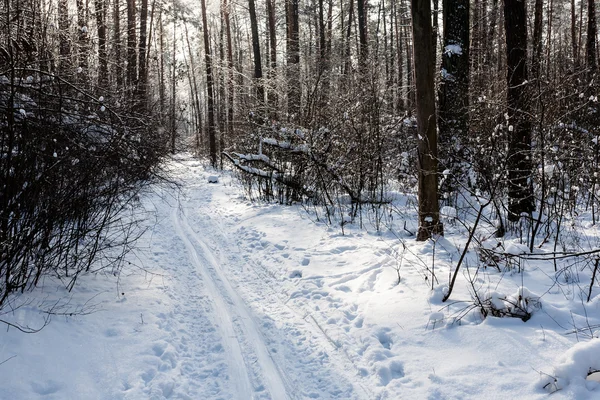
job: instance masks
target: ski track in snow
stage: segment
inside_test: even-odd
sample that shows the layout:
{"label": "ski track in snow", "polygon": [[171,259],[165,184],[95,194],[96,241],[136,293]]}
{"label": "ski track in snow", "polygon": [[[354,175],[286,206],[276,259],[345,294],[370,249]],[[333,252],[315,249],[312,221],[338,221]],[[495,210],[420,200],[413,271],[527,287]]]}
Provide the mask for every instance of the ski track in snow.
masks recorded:
{"label": "ski track in snow", "polygon": [[173,225],[179,225],[178,233],[186,243],[188,250],[199,258],[195,264],[208,275],[203,280],[211,280],[218,293],[211,292],[211,296],[221,297],[229,305],[228,309],[238,323],[238,341],[246,358],[246,365],[258,366],[258,371],[249,371],[251,378],[263,381],[272,399],[298,398],[353,399],[373,399],[375,395],[363,387],[359,371],[342,348],[329,337],[320,324],[303,308],[295,308],[288,304],[288,294],[282,292],[281,281],[260,264],[244,255],[244,249],[238,248],[237,224],[211,208],[212,196],[211,188],[199,183],[197,178],[194,182],[185,182],[186,193],[194,192],[180,201],[179,212],[172,211]]}
{"label": "ski track in snow", "polygon": [[194,266],[202,275],[208,294],[215,304],[215,314],[219,319],[218,323],[230,357],[228,364],[234,381],[237,388],[238,398],[242,398],[252,392],[251,377],[247,369],[241,345],[237,336],[242,335],[255,346],[253,350],[255,354],[262,373],[261,377],[265,382],[268,391],[273,399],[290,399],[288,388],[278,366],[274,363],[267,349],[257,326],[242,300],[235,292],[220,270],[219,264],[211,251],[191,227],[183,210],[179,208],[173,211],[172,215],[173,223],[180,238],[185,244]]}

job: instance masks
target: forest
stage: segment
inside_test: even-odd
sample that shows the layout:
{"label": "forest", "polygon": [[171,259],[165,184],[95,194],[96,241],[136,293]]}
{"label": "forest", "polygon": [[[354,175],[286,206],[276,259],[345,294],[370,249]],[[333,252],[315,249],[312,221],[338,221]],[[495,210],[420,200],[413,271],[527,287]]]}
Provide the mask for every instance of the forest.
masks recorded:
{"label": "forest", "polygon": [[[393,220],[404,220],[403,229],[419,241],[433,240],[444,234],[444,223],[463,223],[467,239],[444,299],[448,299],[462,263],[472,245],[481,247],[486,238],[517,238],[532,253],[551,242],[552,251],[545,254],[558,272],[557,259],[583,258],[583,264],[592,271],[588,302],[596,281],[599,247],[592,243],[566,243],[564,237],[582,214],[594,227],[598,218],[599,123],[597,27],[594,1],[506,0],[384,1],[287,0],[199,2],[149,0],[5,0],[0,6],[0,173],[3,179],[0,194],[0,308],[16,293],[34,288],[45,274],[56,275],[71,289],[81,273],[118,265],[136,237],[135,203],[150,183],[167,179],[161,165],[170,155],[187,149],[216,169],[234,168],[249,198],[286,204],[300,204],[343,231],[346,224],[373,224],[377,231],[390,229]],[[407,213],[393,202],[397,192],[413,196],[408,208],[416,210],[417,226],[412,231],[406,224]],[[496,266],[506,256],[491,249],[481,256]]]}

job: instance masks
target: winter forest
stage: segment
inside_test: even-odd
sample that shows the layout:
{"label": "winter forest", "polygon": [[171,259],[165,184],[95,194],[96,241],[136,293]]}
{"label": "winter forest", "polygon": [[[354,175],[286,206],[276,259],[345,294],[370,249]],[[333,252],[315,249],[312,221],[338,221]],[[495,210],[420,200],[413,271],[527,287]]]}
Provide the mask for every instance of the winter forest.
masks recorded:
{"label": "winter forest", "polygon": [[600,397],[600,60],[595,1],[589,0],[1,0],[0,13],[0,328],[0,399],[444,399],[541,398],[590,399]]}

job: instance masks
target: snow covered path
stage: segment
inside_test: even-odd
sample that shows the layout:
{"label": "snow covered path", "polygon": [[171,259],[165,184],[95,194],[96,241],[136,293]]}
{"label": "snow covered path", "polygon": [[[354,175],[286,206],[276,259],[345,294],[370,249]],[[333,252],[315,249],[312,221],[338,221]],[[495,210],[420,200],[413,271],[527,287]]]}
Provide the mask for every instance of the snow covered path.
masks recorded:
{"label": "snow covered path", "polygon": [[[251,397],[279,399],[314,398],[370,398],[361,387],[356,388],[350,383],[353,377],[338,376],[339,361],[336,348],[330,345],[326,336],[305,319],[301,312],[290,308],[276,290],[277,280],[263,271],[257,270],[260,266],[250,264],[239,256],[240,250],[235,241],[235,232],[223,232],[226,227],[235,227],[235,223],[226,221],[227,217],[211,218],[218,210],[212,209],[211,186],[203,186],[204,180],[195,178],[194,182],[184,182],[184,195],[171,213],[171,219],[180,240],[184,243],[194,269],[200,273],[207,294],[214,302],[214,314],[218,319],[216,323],[224,341],[227,355],[230,379],[236,386],[235,398],[248,398],[248,394],[257,392]],[[226,275],[226,271],[235,269],[246,274],[246,283],[252,283],[263,301],[254,305],[269,309],[269,313],[261,317],[256,315]],[[315,347],[321,349],[318,358],[305,358],[307,354],[314,351]],[[329,359],[337,360],[334,371],[326,366]],[[190,223],[189,212],[195,213],[195,221]],[[279,328],[274,321],[287,322]],[[345,382],[346,388],[338,388],[340,382]],[[197,202],[190,207],[190,198]],[[305,370],[313,364],[308,375]],[[348,370],[352,371],[352,365],[347,365]],[[312,337],[307,341],[307,334]]]}
{"label": "snow covered path", "polygon": [[[35,327],[41,316],[35,305],[63,301],[66,307],[84,304],[89,314],[56,316],[39,334],[25,335],[13,329],[0,330],[0,400],[165,400],[276,400],[333,399],[344,400],[429,399],[546,399],[549,393],[538,383],[551,377],[556,360],[572,346],[577,337],[563,333],[573,317],[600,327],[600,295],[583,310],[579,301],[566,300],[558,289],[544,297],[544,308],[527,323],[515,318],[478,319],[475,312],[460,323],[452,322],[463,301],[468,305],[469,289],[463,279],[457,290],[455,309],[451,310],[437,299],[425,274],[435,252],[436,271],[446,271],[458,252],[452,241],[461,240],[460,234],[437,240],[437,251],[431,242],[418,243],[408,237],[404,251],[397,237],[348,225],[342,235],[339,228],[315,221],[315,214],[298,207],[251,203],[242,193],[243,189],[228,173],[221,174],[219,184],[208,184],[208,177],[216,173],[186,154],[168,164],[181,190],[162,186],[142,200],[148,213],[142,216],[145,231],[120,276],[107,270],[83,277],[72,293],[67,293],[49,277],[42,288],[24,296],[24,306],[0,317]],[[538,272],[532,267],[522,276],[500,276],[503,290],[512,293],[525,281],[539,293],[548,290],[530,275]],[[553,399],[595,399],[600,389],[581,382],[551,395]],[[567,359],[561,368],[572,372]]]}
{"label": "snow covered path", "polygon": [[250,354],[249,351],[242,352],[241,343],[253,344],[254,348],[248,350],[255,352],[262,379],[266,382],[267,392],[275,399],[290,399],[289,390],[279,368],[273,361],[256,324],[243,301],[232,288],[229,282],[220,270],[219,263],[211,251],[191,227],[184,212],[173,210],[173,221],[180,239],[184,241],[188,252],[193,262],[194,268],[201,273],[208,294],[215,305],[215,315],[219,319],[218,324],[221,336],[225,342],[225,347],[229,357],[228,364],[232,380],[236,385],[237,398],[241,398],[252,392],[252,377],[246,368],[244,354]]}

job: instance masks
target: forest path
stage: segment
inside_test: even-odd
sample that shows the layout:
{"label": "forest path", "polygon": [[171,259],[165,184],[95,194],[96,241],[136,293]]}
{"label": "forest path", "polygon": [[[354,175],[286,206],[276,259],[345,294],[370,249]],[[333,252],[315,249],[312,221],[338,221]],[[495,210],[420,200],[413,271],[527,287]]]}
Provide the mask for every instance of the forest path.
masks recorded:
{"label": "forest path", "polygon": [[256,251],[248,244],[240,244],[237,220],[238,216],[220,208],[224,201],[231,201],[221,186],[208,184],[208,180],[196,174],[196,161],[181,159],[177,177],[183,188],[176,204],[171,206],[170,219],[178,241],[184,244],[191,268],[190,276],[181,280],[201,279],[201,283],[196,286],[211,303],[211,319],[222,339],[228,377],[234,397],[238,399],[258,398],[283,399],[317,398],[336,399],[366,399],[374,397],[353,381],[359,375],[356,369],[331,341],[314,320],[307,317],[305,310],[296,309],[288,303],[289,297],[281,291],[280,279],[249,256]]}

